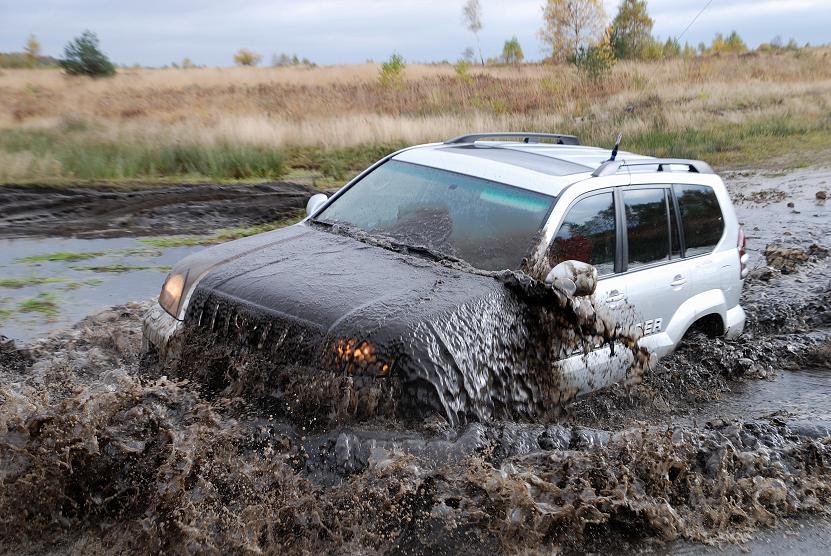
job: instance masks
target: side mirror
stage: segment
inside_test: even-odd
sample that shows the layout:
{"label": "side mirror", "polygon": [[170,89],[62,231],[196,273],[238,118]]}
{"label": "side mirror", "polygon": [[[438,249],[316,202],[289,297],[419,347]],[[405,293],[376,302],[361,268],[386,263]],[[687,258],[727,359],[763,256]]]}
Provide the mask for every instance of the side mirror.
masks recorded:
{"label": "side mirror", "polygon": [[306,208],[306,215],[309,216],[313,215],[329,198],[324,194],[320,193],[312,196],[307,203]]}
{"label": "side mirror", "polygon": [[589,264],[573,260],[568,260],[557,265],[550,271],[545,280],[546,284],[551,285],[568,294],[574,296],[591,296],[595,291],[597,283],[597,271],[595,267]]}

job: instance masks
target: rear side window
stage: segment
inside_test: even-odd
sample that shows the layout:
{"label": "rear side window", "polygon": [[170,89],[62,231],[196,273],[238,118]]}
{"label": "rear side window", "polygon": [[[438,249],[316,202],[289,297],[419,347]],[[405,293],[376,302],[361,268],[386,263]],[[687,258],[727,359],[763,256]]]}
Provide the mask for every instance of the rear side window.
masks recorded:
{"label": "rear side window", "polygon": [[668,260],[670,255],[670,239],[667,202],[665,188],[627,190],[623,192],[623,202],[625,210],[628,245],[628,268],[633,268],[657,262]]}
{"label": "rear side window", "polygon": [[591,196],[578,201],[568,212],[553,241],[549,253],[549,258],[552,266],[567,260],[576,260],[592,264],[596,267],[599,275],[613,274],[616,248],[616,226],[614,196],[611,192]]}
{"label": "rear side window", "polygon": [[699,185],[675,184],[673,188],[680,209],[685,245],[685,257],[711,253],[721,238],[724,230],[724,224],[722,212],[714,191],[711,187]]}

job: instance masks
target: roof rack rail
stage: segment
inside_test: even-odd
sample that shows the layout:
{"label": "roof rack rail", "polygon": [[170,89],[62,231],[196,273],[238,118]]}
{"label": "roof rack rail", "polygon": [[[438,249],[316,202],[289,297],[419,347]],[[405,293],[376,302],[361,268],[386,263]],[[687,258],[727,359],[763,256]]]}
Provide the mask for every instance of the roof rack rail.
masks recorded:
{"label": "roof rack rail", "polygon": [[445,141],[444,144],[454,144],[471,143],[481,139],[498,138],[509,138],[518,139],[525,143],[535,143],[542,139],[555,140],[557,144],[568,145],[580,145],[578,137],[571,135],[548,133],[524,132],[493,132],[491,133],[479,133],[462,135]]}
{"label": "roof rack rail", "polygon": [[598,166],[592,174],[593,177],[598,177],[611,175],[616,173],[622,167],[657,166],[657,171],[661,172],[665,171],[664,166],[687,166],[687,172],[705,174],[715,174],[710,165],[705,162],[698,160],[682,159],[656,158],[654,159],[647,159],[628,162],[624,160],[607,161]]}

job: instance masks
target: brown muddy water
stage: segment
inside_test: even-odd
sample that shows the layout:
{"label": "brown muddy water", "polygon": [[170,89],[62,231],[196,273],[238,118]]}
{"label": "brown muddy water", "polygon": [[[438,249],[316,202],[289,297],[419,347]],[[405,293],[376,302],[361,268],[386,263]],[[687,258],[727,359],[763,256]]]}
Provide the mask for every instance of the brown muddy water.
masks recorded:
{"label": "brown muddy water", "polygon": [[[571,551],[698,553],[712,548],[824,552],[831,536],[826,517],[831,506],[831,260],[821,249],[831,247],[831,213],[814,193],[830,188],[831,171],[807,169],[781,176],[727,175],[740,219],[745,223],[754,268],[742,298],[749,317],[747,332],[738,340],[726,341],[695,334],[674,354],[647,371],[638,385],[611,388],[573,401],[558,415],[535,420],[499,420],[452,427],[439,417],[414,423],[386,417],[333,425],[303,424],[271,413],[234,392],[208,392],[196,383],[157,374],[139,359],[140,319],[149,302],[121,304],[55,334],[0,348],[0,547],[7,553],[221,552],[500,553]],[[770,243],[782,248],[775,253],[768,268],[764,254]]]}

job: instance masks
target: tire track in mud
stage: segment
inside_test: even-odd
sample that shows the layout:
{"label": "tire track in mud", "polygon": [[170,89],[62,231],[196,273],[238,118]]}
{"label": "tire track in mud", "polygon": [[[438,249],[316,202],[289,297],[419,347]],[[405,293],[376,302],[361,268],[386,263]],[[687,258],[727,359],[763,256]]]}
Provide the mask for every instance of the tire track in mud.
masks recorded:
{"label": "tire track in mud", "polygon": [[0,187],[0,237],[48,236],[115,237],[128,235],[205,234],[217,229],[274,222],[303,210],[308,199],[315,191],[304,185],[286,182],[253,185],[225,185],[203,184],[152,187],[148,188],[98,185],[82,187],[66,187],[7,185]]}

